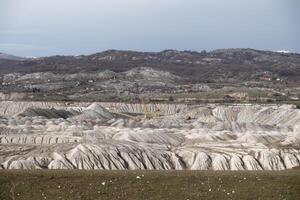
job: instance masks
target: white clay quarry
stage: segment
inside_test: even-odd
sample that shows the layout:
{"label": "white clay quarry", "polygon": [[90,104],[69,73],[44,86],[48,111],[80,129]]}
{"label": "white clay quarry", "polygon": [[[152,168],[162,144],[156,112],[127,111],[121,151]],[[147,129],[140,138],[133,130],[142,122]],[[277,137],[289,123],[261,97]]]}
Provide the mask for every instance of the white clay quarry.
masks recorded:
{"label": "white clay quarry", "polygon": [[290,105],[195,105],[155,104],[147,105],[149,111],[154,112],[159,108],[161,115],[148,120],[143,117],[143,104],[103,103],[75,103],[71,104],[63,103],[37,102],[16,102],[2,101],[0,105],[0,163],[2,169],[83,169],[130,170],[138,169],[169,170],[173,169],[202,170],[282,170],[292,168],[300,165],[300,110]]}

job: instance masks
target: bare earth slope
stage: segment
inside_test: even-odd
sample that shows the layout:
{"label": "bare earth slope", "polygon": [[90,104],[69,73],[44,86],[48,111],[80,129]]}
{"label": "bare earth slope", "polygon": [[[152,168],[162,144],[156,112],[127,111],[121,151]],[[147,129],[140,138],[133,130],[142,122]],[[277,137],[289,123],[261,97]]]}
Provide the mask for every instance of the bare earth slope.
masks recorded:
{"label": "bare earth slope", "polygon": [[[204,105],[147,104],[149,105],[113,103],[76,103],[72,104],[40,102],[8,102],[0,102],[0,161],[2,169],[102,169],[106,170],[115,169],[127,169],[134,170],[143,169],[168,170],[172,169],[211,170],[280,170],[289,169],[300,165],[300,110],[290,105],[233,105],[229,106],[212,104]],[[160,115],[147,120],[143,117],[144,105],[150,111],[160,110]]]}

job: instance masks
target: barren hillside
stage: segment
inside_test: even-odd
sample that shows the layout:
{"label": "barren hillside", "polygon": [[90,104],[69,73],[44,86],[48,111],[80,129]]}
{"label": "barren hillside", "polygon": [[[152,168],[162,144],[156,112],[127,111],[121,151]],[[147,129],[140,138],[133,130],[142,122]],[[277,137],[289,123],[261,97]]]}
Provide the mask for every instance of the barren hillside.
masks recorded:
{"label": "barren hillside", "polygon": [[[1,83],[0,88],[0,98],[6,100],[45,100],[92,101],[137,101],[137,95],[143,95],[154,100],[165,101],[171,99],[183,101],[180,95],[203,102],[208,100],[212,102],[241,101],[267,102],[297,100],[300,96],[299,88],[300,82],[300,54],[280,53],[247,49],[225,49],[208,52],[199,52],[168,50],[155,53],[111,50],[91,55],[73,56],[56,56],[22,60],[14,59],[0,59],[0,79]],[[242,100],[236,97],[245,96]],[[215,95],[217,90],[219,95]]]}

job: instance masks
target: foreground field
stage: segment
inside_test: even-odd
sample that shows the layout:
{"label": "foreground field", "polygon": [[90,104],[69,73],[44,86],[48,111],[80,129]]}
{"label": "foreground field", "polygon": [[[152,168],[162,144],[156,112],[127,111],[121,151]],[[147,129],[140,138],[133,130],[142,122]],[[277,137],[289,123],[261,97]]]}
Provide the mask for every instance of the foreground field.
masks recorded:
{"label": "foreground field", "polygon": [[9,171],[5,170],[0,170],[0,199],[102,199],[155,199],[170,199],[174,200],[193,199],[297,199],[300,195],[300,170],[273,171],[247,172],[235,171],[237,172],[223,171],[91,171],[69,170],[13,170]]}

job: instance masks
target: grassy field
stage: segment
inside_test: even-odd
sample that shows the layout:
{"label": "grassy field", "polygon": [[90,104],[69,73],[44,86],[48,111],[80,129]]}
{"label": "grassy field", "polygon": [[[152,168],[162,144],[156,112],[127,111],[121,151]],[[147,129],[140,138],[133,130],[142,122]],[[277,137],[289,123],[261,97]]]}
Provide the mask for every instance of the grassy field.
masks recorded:
{"label": "grassy field", "polygon": [[30,200],[49,199],[99,199],[103,200],[107,199],[111,200],[116,199],[151,199],[155,200],[160,199],[169,200],[216,199],[260,199],[264,200],[269,199],[300,199],[300,170],[293,170],[274,172],[275,171],[251,172],[192,171],[72,171],[54,170],[10,171],[0,170],[0,199],[26,199]]}

